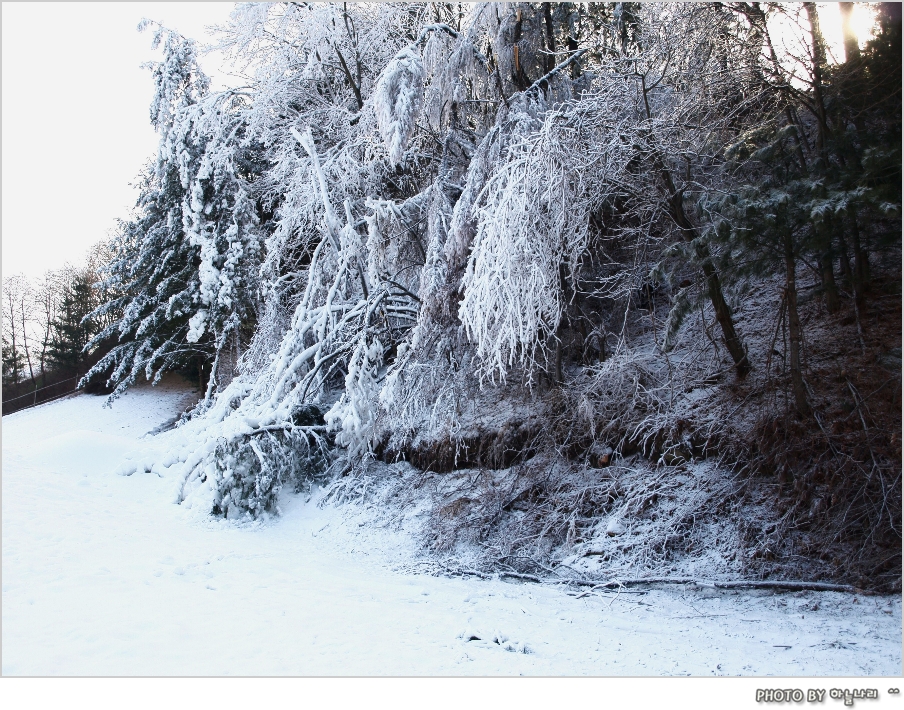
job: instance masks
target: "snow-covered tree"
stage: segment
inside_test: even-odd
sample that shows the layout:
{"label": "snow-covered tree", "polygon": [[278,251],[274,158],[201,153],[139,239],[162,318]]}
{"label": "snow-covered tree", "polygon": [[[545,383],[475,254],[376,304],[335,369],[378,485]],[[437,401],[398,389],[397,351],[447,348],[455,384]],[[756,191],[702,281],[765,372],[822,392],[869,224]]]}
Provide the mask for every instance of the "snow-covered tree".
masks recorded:
{"label": "snow-covered tree", "polygon": [[249,186],[255,175],[254,148],[246,139],[241,92],[209,95],[209,81],[198,64],[194,42],[161,27],[156,28],[153,45],[162,45],[163,60],[148,67],[153,71],[156,91],[151,107],[151,121],[161,138],[157,158],[141,177],[141,193],[134,218],[121,224],[105,284],[120,294],[91,315],[100,318],[117,311],[122,314],[95,336],[93,344],[117,335],[120,342],[85,377],[110,371],[115,396],[135,382],[140,373],[155,381],[166,371],[195,364],[199,369],[206,365],[207,397],[218,387],[220,355],[231,346],[238,349],[238,326],[254,319],[257,302],[257,281],[262,239],[256,205]]}
{"label": "snow-covered tree", "polygon": [[[296,431],[292,413],[314,402],[329,411],[325,420],[352,457],[377,445],[385,429],[416,431],[426,413],[455,404],[447,389],[454,380],[464,392],[486,376],[499,381],[515,366],[531,379],[537,371],[561,382],[565,311],[590,292],[613,300],[630,294],[646,261],[622,268],[628,275],[584,268],[596,257],[590,246],[593,221],[607,203],[626,198],[646,207],[641,219],[664,221],[678,187],[629,179],[639,157],[661,174],[672,157],[650,146],[667,143],[667,133],[651,138],[652,131],[672,125],[670,97],[693,69],[695,47],[685,50],[680,70],[651,77],[658,63],[668,67],[668,21],[649,21],[643,35],[639,11],[557,10],[529,4],[506,7],[486,3],[460,17],[438,6],[299,6],[241,7],[235,13],[220,48],[246,60],[256,73],[248,130],[269,147],[270,168],[257,185],[274,207],[275,222],[263,268],[268,296],[262,328],[257,331],[235,409],[214,408],[239,448],[252,446],[255,434],[228,424],[248,416],[260,426]],[[703,45],[712,37],[699,28],[709,17],[674,7],[667,12]],[[192,480],[217,456],[211,447],[185,474]],[[231,484],[214,474],[208,489],[220,500]],[[662,196],[643,202],[636,193],[651,189]],[[609,28],[602,36],[587,29],[597,23]],[[455,374],[462,356],[472,366]]]}
{"label": "snow-covered tree", "polygon": [[[123,225],[109,282],[124,294],[109,306],[123,312],[104,334],[123,338],[99,368],[114,367],[114,381],[125,387],[143,371],[151,376],[201,360],[213,366],[203,406],[183,425],[180,502],[227,517],[275,512],[282,486],[299,489],[328,471],[347,471],[371,457],[408,460],[423,470],[508,466],[540,451],[563,470],[639,451],[668,466],[711,446],[690,400],[702,383],[731,379],[736,388],[755,387],[762,336],[751,323],[744,288],[785,268],[746,238],[780,212],[777,170],[801,150],[814,168],[819,116],[805,113],[820,88],[830,97],[831,73],[801,83],[790,70],[802,54],[772,52],[769,18],[791,17],[797,6],[687,3],[423,3],[391,4],[272,3],[238,5],[215,45],[247,76],[246,87],[210,93],[188,42],[168,33],[153,113],[162,141],[135,218]],[[859,131],[848,174],[823,172],[819,189],[796,191],[797,208],[826,207],[796,228],[795,258],[825,260],[826,249],[816,247],[815,225],[854,220],[870,245],[899,216],[866,209],[866,196],[842,214],[827,202],[869,188],[872,204],[889,200],[892,149],[883,152]],[[839,155],[849,129],[834,131],[842,113],[858,131],[856,113],[828,100],[823,146]],[[574,493],[563,540],[575,545],[580,505]],[[538,546],[561,511],[551,504],[533,538]],[[219,376],[222,363],[234,356],[241,335],[238,377]],[[781,159],[754,164],[750,156],[772,145]],[[744,271],[757,258],[769,268]],[[806,9],[792,18],[805,30]]]}

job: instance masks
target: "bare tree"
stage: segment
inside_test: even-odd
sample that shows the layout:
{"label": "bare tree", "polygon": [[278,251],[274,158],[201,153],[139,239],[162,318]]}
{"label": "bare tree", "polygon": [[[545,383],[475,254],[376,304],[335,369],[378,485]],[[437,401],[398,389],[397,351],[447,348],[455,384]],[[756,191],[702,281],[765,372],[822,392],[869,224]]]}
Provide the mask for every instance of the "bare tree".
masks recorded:
{"label": "bare tree", "polygon": [[35,306],[36,322],[39,338],[40,351],[38,356],[40,373],[43,385],[46,375],[47,356],[53,333],[52,324],[56,318],[60,292],[60,277],[58,272],[47,270],[35,290]]}
{"label": "bare tree", "polygon": [[33,289],[27,277],[23,273],[9,277],[3,279],[3,322],[4,332],[8,337],[12,350],[24,353],[30,378],[34,383],[35,377],[29,342],[29,326],[33,316]]}
{"label": "bare tree", "polygon": [[[2,310],[4,340],[8,341],[12,354],[17,355],[20,351],[22,335],[17,316],[17,305],[22,279],[19,275],[3,278],[3,312]],[[20,378],[18,357],[12,357],[12,380],[18,382]]]}

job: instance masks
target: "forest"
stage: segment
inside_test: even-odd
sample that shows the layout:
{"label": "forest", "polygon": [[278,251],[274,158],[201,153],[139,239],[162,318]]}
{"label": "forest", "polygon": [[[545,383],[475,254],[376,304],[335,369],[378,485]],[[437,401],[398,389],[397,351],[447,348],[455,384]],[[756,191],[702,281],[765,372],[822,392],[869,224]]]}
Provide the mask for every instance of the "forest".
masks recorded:
{"label": "forest", "polygon": [[[163,60],[154,64],[150,120],[161,141],[139,179],[142,193],[132,213],[81,267],[48,274],[41,285],[10,277],[3,284],[3,412],[79,387],[114,400],[130,387],[176,371],[198,385],[198,402],[177,421],[187,443],[161,463],[182,477],[178,502],[230,520],[278,516],[280,496],[326,486],[329,500],[373,505],[387,525],[412,526],[426,553],[453,572],[524,578],[646,579],[688,576],[834,582],[883,591],[901,590],[901,5],[874,3],[871,35],[857,36],[851,2],[826,11],[813,3],[287,3],[239,3],[211,45],[229,58],[245,85],[216,92],[200,67],[198,43],[151,21],[141,23]],[[820,27],[821,13],[840,12],[844,43],[833,51]]]}

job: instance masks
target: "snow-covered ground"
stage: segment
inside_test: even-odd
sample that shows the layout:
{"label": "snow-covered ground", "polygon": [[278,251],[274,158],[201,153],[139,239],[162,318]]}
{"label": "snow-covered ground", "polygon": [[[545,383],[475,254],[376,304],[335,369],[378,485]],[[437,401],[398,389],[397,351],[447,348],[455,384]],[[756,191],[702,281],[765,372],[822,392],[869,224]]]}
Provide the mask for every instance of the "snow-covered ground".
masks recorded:
{"label": "snow-covered ground", "polygon": [[327,674],[458,675],[897,675],[901,673],[901,598],[819,593],[718,593],[714,590],[677,588],[589,594],[557,586],[434,577],[397,571],[415,562],[414,543],[402,534],[362,524],[354,508],[321,507],[302,496],[286,496],[281,517],[257,525],[209,519],[174,503],[175,483],[167,469],[123,475],[122,460],[134,451],[162,445],[170,435],[143,437],[183,408],[191,395],[173,383],[156,388],[136,388],[105,410],[103,397],[76,396],[2,418],[2,671],[4,675],[323,675]]}

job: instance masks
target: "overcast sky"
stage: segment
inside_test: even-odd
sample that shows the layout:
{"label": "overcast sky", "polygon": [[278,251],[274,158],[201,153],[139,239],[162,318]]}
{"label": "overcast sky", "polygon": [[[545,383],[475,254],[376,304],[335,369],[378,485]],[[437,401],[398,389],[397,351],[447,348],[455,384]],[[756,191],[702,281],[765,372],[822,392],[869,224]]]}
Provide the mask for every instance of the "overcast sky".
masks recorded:
{"label": "overcast sky", "polygon": [[[150,71],[139,68],[143,62],[159,58],[160,52],[150,51],[151,31],[139,34],[135,29],[143,17],[158,21],[202,42],[209,40],[205,27],[226,22],[233,3],[53,3],[3,2],[2,7],[2,271],[5,276],[21,272],[33,277],[69,263],[81,264],[89,246],[106,238],[118,217],[126,217],[138,194],[130,185],[146,161],[155,154],[158,140],[149,123],[149,107],[153,89]],[[837,48],[840,38],[840,17],[835,3],[820,7],[824,31]],[[214,87],[239,83],[225,76],[217,54],[201,58],[205,70],[213,79]],[[861,6],[857,14],[868,15]]]}
{"label": "overcast sky", "polygon": [[[234,3],[2,3],[2,275],[23,272],[32,277],[68,263],[81,263],[88,248],[108,235],[117,218],[126,216],[138,193],[130,187],[145,161],[156,153],[157,138],[148,120],[153,88],[150,71],[139,68],[143,62],[160,58],[160,51],[151,51],[152,30],[138,33],[136,28],[143,16],[159,22],[201,42],[210,41],[204,27],[225,22]],[[219,56],[202,57],[202,67],[214,78],[214,86],[231,83],[221,72]]]}

